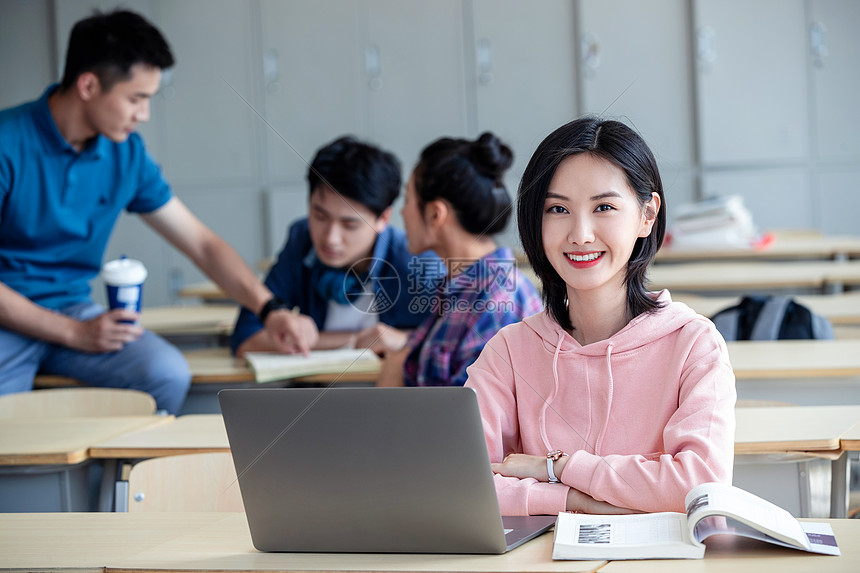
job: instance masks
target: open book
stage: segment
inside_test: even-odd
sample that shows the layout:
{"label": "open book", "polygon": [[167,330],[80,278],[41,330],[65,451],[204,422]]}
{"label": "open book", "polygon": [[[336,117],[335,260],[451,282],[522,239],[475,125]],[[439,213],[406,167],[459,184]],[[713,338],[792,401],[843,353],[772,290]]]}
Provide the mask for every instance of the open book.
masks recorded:
{"label": "open book", "polygon": [[704,539],[715,534],[732,534],[761,540],[778,545],[828,555],[840,555],[830,523],[800,522],[785,510],[744,490],[723,483],[705,483],[691,489],[685,498],[686,514],[673,512],[621,515],[596,515],[560,513],[555,528],[553,552],[553,559],[642,559],[703,558],[705,551]]}
{"label": "open book", "polygon": [[307,357],[300,354],[289,355],[261,352],[248,352],[245,356],[253,371],[257,382],[267,382],[320,374],[367,373],[369,381],[375,379],[380,369],[380,360],[374,352],[368,349],[337,349],[329,350],[311,351]]}

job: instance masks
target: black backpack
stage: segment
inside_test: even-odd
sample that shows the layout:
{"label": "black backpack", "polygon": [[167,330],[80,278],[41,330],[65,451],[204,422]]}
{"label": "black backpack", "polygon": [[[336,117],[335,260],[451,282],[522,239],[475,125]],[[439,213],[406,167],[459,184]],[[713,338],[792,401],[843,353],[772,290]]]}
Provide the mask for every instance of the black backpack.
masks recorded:
{"label": "black backpack", "polygon": [[743,297],[737,305],[719,311],[711,319],[726,341],[747,340],[809,339],[834,339],[833,328],[829,320],[812,312],[806,307],[787,296],[753,295]]}

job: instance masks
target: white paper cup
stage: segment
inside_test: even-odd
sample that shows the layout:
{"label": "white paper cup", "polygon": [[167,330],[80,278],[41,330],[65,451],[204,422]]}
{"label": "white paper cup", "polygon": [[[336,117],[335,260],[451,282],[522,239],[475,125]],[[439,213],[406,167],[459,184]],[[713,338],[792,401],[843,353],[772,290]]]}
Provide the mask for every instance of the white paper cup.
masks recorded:
{"label": "white paper cup", "polygon": [[111,310],[118,309],[123,309],[140,313],[142,297],[142,287],[147,275],[146,267],[140,261],[124,257],[120,259],[109,261],[103,265],[101,276],[106,286],[108,305]]}

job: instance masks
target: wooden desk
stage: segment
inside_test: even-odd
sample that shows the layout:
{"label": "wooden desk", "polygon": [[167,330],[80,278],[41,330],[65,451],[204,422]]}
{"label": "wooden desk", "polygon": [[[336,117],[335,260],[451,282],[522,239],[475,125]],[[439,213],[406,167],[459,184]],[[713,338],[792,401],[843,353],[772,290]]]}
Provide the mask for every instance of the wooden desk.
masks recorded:
{"label": "wooden desk", "polygon": [[[227,347],[188,350],[183,352],[192,373],[191,386],[181,413],[187,414],[215,413],[220,412],[217,400],[217,392],[224,388],[251,387],[281,387],[289,385],[328,384],[340,383],[361,384],[372,384],[378,375],[371,373],[344,373],[334,372],[260,384],[255,381],[254,373],[244,360],[234,358]],[[34,382],[34,387],[39,388],[78,386],[83,385],[78,381],[69,377],[39,375]]]}
{"label": "wooden desk", "polygon": [[88,452],[92,444],[135,430],[169,423],[173,418],[169,416],[142,416],[136,417],[61,418],[45,419],[0,420],[0,511],[80,511],[90,509],[88,470],[91,459]]}
{"label": "wooden desk", "polygon": [[840,482],[835,486],[846,491],[845,496],[844,505],[839,506],[840,511],[844,508],[847,516],[850,509],[851,459],[851,455],[856,460],[857,452],[860,452],[860,421],[850,428],[842,435],[841,444],[843,452],[843,456],[833,464],[832,474],[839,477]]}
{"label": "wooden desk", "polygon": [[841,339],[830,341],[806,340],[790,340],[753,342],[745,341],[728,343],[729,355],[737,380],[736,386],[739,399],[766,400],[781,401],[805,406],[820,405],[860,404],[860,339]]}
{"label": "wooden desk", "polygon": [[230,297],[218,286],[214,283],[210,281],[190,284],[183,287],[177,293],[180,298],[197,298],[202,300],[207,303],[221,303],[231,301]]}
{"label": "wooden desk", "polygon": [[776,233],[772,243],[763,249],[722,248],[718,249],[674,249],[670,246],[660,250],[655,258],[657,262],[697,262],[728,260],[782,260],[825,259],[842,260],[860,256],[860,237],[794,236]]}
{"label": "wooden desk", "polygon": [[[812,456],[838,460],[844,448],[840,441],[846,431],[856,424],[860,424],[860,406],[736,408],[735,454],[739,456],[797,454],[794,459],[801,462]],[[89,450],[89,457],[111,460],[122,459],[131,460],[180,454],[229,451],[229,445],[222,417],[218,414],[181,416],[171,423],[130,432],[92,445]],[[830,505],[846,503],[847,491],[836,490]],[[126,499],[118,494],[116,499]],[[762,496],[761,490],[754,492]]]}
{"label": "wooden desk", "polygon": [[812,406],[736,408],[735,454],[762,454],[799,452],[819,454],[834,458],[840,454],[843,448],[842,440],[845,434],[856,424],[860,424],[860,405],[846,406]]}
{"label": "wooden desk", "polygon": [[[229,349],[224,347],[187,350],[183,352],[192,373],[192,390],[202,387],[229,384],[245,384],[256,385],[254,373],[243,359],[237,359],[231,355]],[[377,375],[371,373],[363,373],[349,372],[345,373],[333,372],[332,373],[300,377],[288,380],[292,384],[359,383],[373,381]],[[40,388],[72,386],[81,385],[78,381],[68,377],[39,375],[35,386]]]}
{"label": "wooden desk", "polygon": [[[140,513],[123,514],[96,513],[82,514],[0,514],[0,568],[7,570],[103,570],[109,572],[122,570],[145,571],[345,571],[402,571],[468,572],[565,571],[592,572],[604,565],[604,561],[551,561],[552,533],[545,534],[504,555],[350,554],[260,553],[253,548],[244,513]],[[855,537],[860,541],[860,527],[853,529],[843,529],[845,541],[839,539],[840,545]]]}
{"label": "wooden desk", "polygon": [[89,456],[93,458],[112,458],[135,459],[194,453],[221,452],[229,452],[230,448],[222,416],[219,414],[181,415],[171,423],[132,431],[94,444],[89,449]]}
{"label": "wooden desk", "polygon": [[152,307],[144,308],[141,313],[141,324],[149,330],[161,335],[227,335],[231,333],[240,309],[237,305],[212,305]]}
{"label": "wooden desk", "polygon": [[184,352],[192,373],[192,379],[190,391],[182,410],[184,414],[221,412],[217,400],[217,392],[223,388],[252,387],[277,387],[312,384],[372,383],[378,375],[365,373],[347,373],[335,372],[261,384],[256,382],[253,372],[244,360],[233,358],[228,349],[223,347],[192,350]]}
{"label": "wooden desk", "polygon": [[860,420],[858,422],[842,435],[842,448],[847,451],[860,451]]}
{"label": "wooden desk", "polygon": [[73,464],[81,462],[88,458],[88,450],[93,444],[139,429],[156,426],[170,422],[173,416],[131,416],[127,417],[101,417],[5,420],[0,420],[0,465]]}
{"label": "wooden desk", "polygon": [[860,375],[860,340],[852,339],[843,340],[825,340],[740,341],[727,343],[731,363],[737,379],[798,378],[847,377]]}
{"label": "wooden desk", "polygon": [[725,571],[730,572],[757,570],[788,572],[826,571],[855,573],[860,562],[860,520],[830,520],[842,553],[841,557],[817,556],[758,542],[727,538],[709,540],[705,558],[701,560],[623,561],[608,563],[601,561],[551,561],[552,534],[548,533],[504,555],[318,554],[281,553],[259,553],[252,546],[244,513],[145,513],[117,514],[88,513],[84,514],[0,514],[0,568],[12,571],[50,570],[85,571],[189,572],[210,570],[225,571],[424,571],[447,572],[570,571]]}
{"label": "wooden desk", "polygon": [[128,482],[123,468],[136,460],[147,458],[196,453],[221,452],[229,452],[230,448],[222,416],[218,414],[182,415],[171,423],[134,431],[93,444],[89,449],[89,458],[103,460],[102,488],[98,506],[101,511],[128,511]]}
{"label": "wooden desk", "polygon": [[[848,510],[850,469],[847,462],[846,444],[853,446],[850,432],[860,426],[860,405],[842,406],[808,406],[790,407],[736,408],[735,456],[786,454],[780,461],[796,461],[800,463],[810,456],[825,458],[831,460],[830,503],[830,517],[845,517]],[[809,488],[808,472],[799,471],[806,474],[807,481],[799,486]],[[766,492],[756,491],[757,496],[767,497]],[[737,484],[748,489],[753,489],[747,484]],[[801,511],[808,511],[808,507],[801,507]],[[789,505],[770,499],[780,505]],[[800,500],[806,495],[801,491]]]}
{"label": "wooden desk", "polygon": [[[232,356],[227,348],[207,348],[187,351],[183,353],[192,371],[192,384],[211,384],[255,382],[254,373],[243,359],[237,359]],[[351,373],[331,372],[333,373],[299,377],[288,380],[292,384],[324,384],[338,382],[365,382],[375,379],[376,375],[372,373]]]}
{"label": "wooden desk", "polygon": [[671,291],[717,292],[774,290],[781,289],[825,289],[836,293],[846,284],[860,284],[860,261],[835,262],[831,261],[812,261],[808,262],[737,262],[683,263],[668,265],[654,265],[648,270],[649,287],[653,290],[667,288]]}
{"label": "wooden desk", "polygon": [[[844,406],[768,407],[736,408],[735,453],[740,454],[761,454],[795,452],[817,452],[822,454],[838,452],[843,448],[842,440],[851,439],[853,446],[860,450],[860,405]],[[89,458],[145,458],[179,454],[230,451],[222,416],[218,414],[180,416],[167,423],[133,429],[121,434],[92,444],[89,448]],[[853,428],[855,436],[849,432]]]}
{"label": "wooden desk", "polygon": [[[254,375],[244,360],[235,359],[227,348],[220,347],[189,350],[183,352],[192,374],[191,387],[198,385],[209,385],[243,383],[255,383]],[[39,388],[81,385],[78,381],[68,377],[42,375],[38,376],[34,385]]]}
{"label": "wooden desk", "polygon": [[[825,295],[792,295],[793,298],[814,312],[828,319],[835,325],[860,325],[860,291]],[[695,295],[679,292],[671,292],[672,300],[686,304],[698,313],[710,317],[719,311],[739,303],[741,297],[707,296]]]}
{"label": "wooden desk", "polygon": [[757,541],[730,536],[715,536],[707,540],[705,558],[696,560],[663,560],[613,561],[600,569],[600,573],[672,573],[676,572],[691,573],[705,572],[710,573],[744,573],[753,571],[764,573],[806,573],[820,571],[831,573],[856,573],[860,567],[860,520],[839,519],[828,520],[831,524],[842,555],[838,557],[817,555],[779,547]]}

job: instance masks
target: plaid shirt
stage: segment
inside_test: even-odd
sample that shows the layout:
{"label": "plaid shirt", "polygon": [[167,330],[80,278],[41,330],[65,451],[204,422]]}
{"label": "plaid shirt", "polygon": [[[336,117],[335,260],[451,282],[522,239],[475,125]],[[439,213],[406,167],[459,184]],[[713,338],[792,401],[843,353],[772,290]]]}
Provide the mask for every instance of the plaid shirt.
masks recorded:
{"label": "plaid shirt", "polygon": [[[411,335],[406,345],[412,349],[404,364],[404,381],[407,386],[463,385],[467,379],[466,370],[477,358],[486,344],[501,328],[544,310],[542,300],[537,290],[529,280],[518,272],[512,251],[504,246],[476,261],[460,261],[470,265],[451,280],[441,279],[435,292],[423,297],[433,313]],[[448,259],[447,263],[453,270],[459,261]]]}

